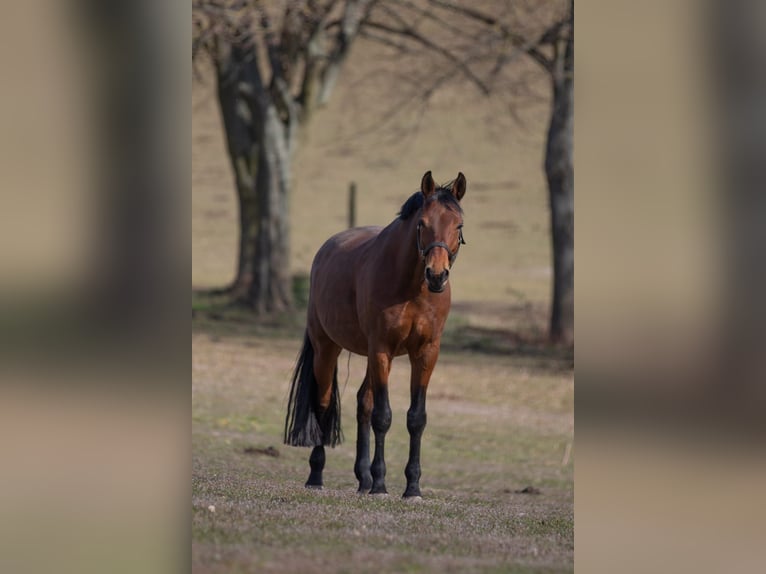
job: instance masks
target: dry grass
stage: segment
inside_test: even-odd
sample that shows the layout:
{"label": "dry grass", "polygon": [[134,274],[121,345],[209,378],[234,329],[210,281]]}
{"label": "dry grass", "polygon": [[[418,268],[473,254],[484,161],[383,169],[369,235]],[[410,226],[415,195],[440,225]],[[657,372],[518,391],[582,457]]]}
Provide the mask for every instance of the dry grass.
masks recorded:
{"label": "dry grass", "polygon": [[[288,379],[300,340],[254,336],[229,331],[222,335],[203,322],[193,335],[193,565],[196,571],[320,572],[483,571],[568,570],[573,561],[573,457],[561,464],[573,434],[573,383],[570,370],[545,370],[510,357],[443,353],[431,384],[428,425],[423,441],[423,502],[411,503],[401,500],[408,443],[404,417],[408,404],[408,366],[405,359],[395,362],[391,380],[391,400],[395,420],[387,438],[388,498],[357,496],[353,469],[355,430],[354,394],[364,372],[364,360],[353,355],[348,366],[348,388],[345,355],[340,368],[346,443],[328,453],[324,492],[307,491],[302,487],[308,472],[308,449],[281,446]],[[515,493],[527,486],[539,487],[541,495]]]}

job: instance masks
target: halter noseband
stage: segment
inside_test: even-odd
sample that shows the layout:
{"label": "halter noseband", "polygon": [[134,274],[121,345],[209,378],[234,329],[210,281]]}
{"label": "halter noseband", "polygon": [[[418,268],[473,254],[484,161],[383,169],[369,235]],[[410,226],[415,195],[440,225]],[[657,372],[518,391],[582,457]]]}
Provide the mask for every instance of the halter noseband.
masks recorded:
{"label": "halter noseband", "polygon": [[417,234],[416,238],[418,251],[421,257],[425,260],[428,254],[433,248],[440,247],[444,248],[448,253],[450,268],[452,267],[457,256],[460,246],[466,244],[463,237],[462,229],[462,225],[458,228],[459,238],[458,247],[453,253],[445,242],[437,241],[439,242],[433,242],[424,249],[422,247],[420,236],[422,224],[418,222],[417,229]]}

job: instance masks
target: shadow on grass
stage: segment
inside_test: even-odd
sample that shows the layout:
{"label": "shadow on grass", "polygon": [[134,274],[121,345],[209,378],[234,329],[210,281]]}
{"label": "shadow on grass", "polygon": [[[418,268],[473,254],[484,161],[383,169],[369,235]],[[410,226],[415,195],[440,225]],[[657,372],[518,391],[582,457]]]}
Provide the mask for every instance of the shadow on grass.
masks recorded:
{"label": "shadow on grass", "polygon": [[308,301],[309,277],[305,274],[298,274],[292,277],[292,285],[294,308],[286,312],[270,314],[256,314],[250,306],[235,295],[230,287],[206,289],[192,289],[192,332],[204,332],[214,337],[225,336],[249,336],[285,338],[301,338],[305,328],[305,312]]}
{"label": "shadow on grass", "polygon": [[472,353],[490,355],[518,357],[531,360],[535,366],[551,371],[568,371],[574,368],[574,348],[550,344],[544,335],[519,332],[509,328],[491,328],[466,324],[458,317],[454,322],[448,323],[443,334],[441,348],[443,352]]}
{"label": "shadow on grass", "polygon": [[305,328],[305,308],[297,307],[289,312],[270,314],[256,314],[248,305],[233,299],[230,294],[219,290],[192,290],[192,333],[205,333],[215,338],[224,337],[301,338]]}
{"label": "shadow on grass", "polygon": [[574,350],[572,346],[564,346],[550,343],[547,332],[548,318],[548,310],[546,305],[526,301],[509,303],[482,301],[454,301],[442,338],[442,350],[448,352],[517,357],[528,361],[530,366],[541,370],[559,372],[571,371],[574,367]]}

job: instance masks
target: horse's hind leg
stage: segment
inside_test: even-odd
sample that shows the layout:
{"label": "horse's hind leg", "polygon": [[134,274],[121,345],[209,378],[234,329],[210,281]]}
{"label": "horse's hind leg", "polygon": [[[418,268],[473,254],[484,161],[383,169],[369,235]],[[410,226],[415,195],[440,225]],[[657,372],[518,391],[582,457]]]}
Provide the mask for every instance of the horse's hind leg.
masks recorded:
{"label": "horse's hind leg", "polygon": [[373,406],[372,390],[369,380],[369,375],[367,374],[357,394],[357,421],[358,425],[356,457],[354,468],[355,475],[359,482],[358,493],[368,493],[372,487],[372,476],[370,468],[370,460],[369,447],[371,423],[371,418]]}
{"label": "horse's hind leg", "polygon": [[316,416],[323,435],[322,444],[315,446],[309,458],[310,474],[305,485],[308,488],[323,488],[323,471],[325,464],[325,445],[335,446],[339,437],[333,436],[339,430],[340,420],[339,405],[335,404],[337,397],[337,359],[342,349],[326,337],[321,335],[314,338],[315,353],[314,358],[314,375],[317,383],[316,406]]}
{"label": "horse's hind leg", "polygon": [[323,478],[322,476],[325,463],[325,450],[323,445],[318,445],[313,448],[309,459],[310,469],[310,474],[304,487],[308,488],[321,489],[323,485]]}

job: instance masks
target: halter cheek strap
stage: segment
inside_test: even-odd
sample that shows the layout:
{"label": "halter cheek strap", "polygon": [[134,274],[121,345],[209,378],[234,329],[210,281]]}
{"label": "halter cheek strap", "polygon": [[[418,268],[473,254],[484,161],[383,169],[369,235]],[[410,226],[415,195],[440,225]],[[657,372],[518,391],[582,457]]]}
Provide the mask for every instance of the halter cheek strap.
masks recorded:
{"label": "halter cheek strap", "polygon": [[450,267],[452,267],[457,256],[461,244],[466,244],[463,237],[462,228],[459,231],[459,238],[458,247],[453,253],[445,242],[433,242],[423,249],[421,245],[420,234],[421,226],[418,224],[417,233],[417,248],[420,255],[424,260],[430,251],[435,248],[438,247],[444,248],[448,254]]}

